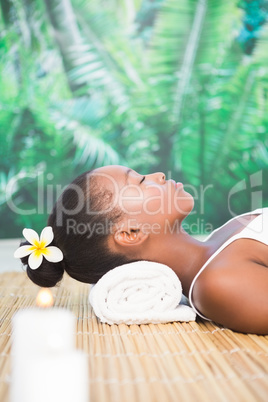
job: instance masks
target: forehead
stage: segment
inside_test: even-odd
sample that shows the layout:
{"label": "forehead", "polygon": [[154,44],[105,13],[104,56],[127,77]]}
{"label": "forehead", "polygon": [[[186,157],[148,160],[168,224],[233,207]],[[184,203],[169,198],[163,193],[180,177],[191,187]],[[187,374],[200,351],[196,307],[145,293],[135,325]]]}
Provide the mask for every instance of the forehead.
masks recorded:
{"label": "forehead", "polygon": [[128,169],[128,167],[120,165],[107,165],[109,166],[105,166],[98,168],[94,169],[94,174],[102,173],[103,174],[121,175],[125,173]]}
{"label": "forehead", "polygon": [[95,169],[92,173],[93,177],[97,179],[99,185],[103,185],[108,188],[113,187],[113,189],[116,184],[122,186],[126,184],[127,177],[130,171],[133,171],[127,167],[120,165],[108,165],[110,166],[106,166]]}
{"label": "forehead", "polygon": [[118,180],[123,179],[126,177],[127,172],[133,170],[121,165],[109,165],[107,166],[101,167],[96,169],[92,172],[95,177],[100,178],[105,178],[109,179],[111,177]]}

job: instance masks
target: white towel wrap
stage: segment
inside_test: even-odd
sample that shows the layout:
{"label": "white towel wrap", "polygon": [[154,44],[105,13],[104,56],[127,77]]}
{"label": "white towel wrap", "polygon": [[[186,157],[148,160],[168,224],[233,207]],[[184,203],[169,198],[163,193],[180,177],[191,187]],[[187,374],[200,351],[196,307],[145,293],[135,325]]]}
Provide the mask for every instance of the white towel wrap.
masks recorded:
{"label": "white towel wrap", "polygon": [[97,317],[104,323],[113,324],[132,324],[163,323],[177,321],[195,321],[196,315],[192,308],[186,305],[179,304],[182,298],[182,288],[181,283],[174,271],[166,265],[154,262],[144,261],[137,261],[117,267],[109,271],[91,288],[89,300]]}

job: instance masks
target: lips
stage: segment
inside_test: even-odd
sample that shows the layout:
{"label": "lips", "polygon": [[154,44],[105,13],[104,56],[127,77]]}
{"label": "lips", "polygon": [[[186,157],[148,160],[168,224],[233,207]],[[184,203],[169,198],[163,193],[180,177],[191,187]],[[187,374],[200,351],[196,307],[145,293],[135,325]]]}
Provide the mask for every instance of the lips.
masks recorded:
{"label": "lips", "polygon": [[184,185],[180,182],[177,182],[176,185],[176,189],[177,189],[183,186]]}
{"label": "lips", "polygon": [[184,185],[180,182],[175,182],[175,180],[171,179],[170,179],[172,183],[173,183],[176,190],[181,187]]}

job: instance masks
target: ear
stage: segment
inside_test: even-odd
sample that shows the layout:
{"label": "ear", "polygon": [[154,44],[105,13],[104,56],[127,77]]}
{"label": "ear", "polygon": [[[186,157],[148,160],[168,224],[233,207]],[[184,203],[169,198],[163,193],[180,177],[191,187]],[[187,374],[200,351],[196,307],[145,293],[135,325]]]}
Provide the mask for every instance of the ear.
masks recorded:
{"label": "ear", "polygon": [[121,246],[133,246],[140,245],[145,242],[148,237],[148,234],[144,233],[139,229],[132,229],[124,230],[120,229],[114,233],[114,241]]}

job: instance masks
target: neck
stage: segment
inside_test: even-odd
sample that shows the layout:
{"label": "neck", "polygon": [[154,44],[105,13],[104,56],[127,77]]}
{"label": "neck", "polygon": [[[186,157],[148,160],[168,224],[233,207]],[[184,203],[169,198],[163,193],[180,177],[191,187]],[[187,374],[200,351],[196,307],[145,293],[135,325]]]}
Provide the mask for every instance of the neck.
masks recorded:
{"label": "neck", "polygon": [[176,273],[182,284],[183,294],[188,297],[190,286],[195,276],[204,264],[217,248],[214,242],[203,242],[199,241],[188,234],[182,229],[181,229],[180,233],[165,234],[157,238],[151,239],[151,244],[147,244],[142,254],[142,259],[154,261],[167,265]]}

